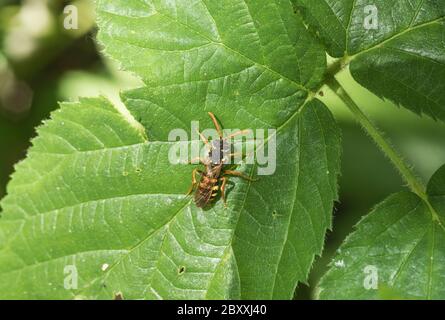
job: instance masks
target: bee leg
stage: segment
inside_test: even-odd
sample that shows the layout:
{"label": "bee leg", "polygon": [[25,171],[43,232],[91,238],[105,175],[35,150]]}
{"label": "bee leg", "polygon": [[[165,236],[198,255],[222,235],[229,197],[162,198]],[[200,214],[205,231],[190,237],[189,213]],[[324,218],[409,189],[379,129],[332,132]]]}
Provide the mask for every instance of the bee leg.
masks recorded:
{"label": "bee leg", "polygon": [[225,170],[223,173],[223,174],[232,176],[236,176],[252,182],[255,181],[259,180],[258,179],[254,179],[246,175],[241,172],[232,170]]}
{"label": "bee leg", "polygon": [[186,164],[191,164],[196,161],[199,160],[199,164],[207,165],[208,164],[208,160],[204,159],[200,157],[196,157],[186,162]]}
{"label": "bee leg", "polygon": [[202,174],[202,171],[196,168],[196,169],[193,170],[192,175],[192,184],[189,189],[187,193],[187,195],[190,195],[193,191],[193,190],[198,183],[197,178],[196,180],[196,175],[197,173]]}
{"label": "bee leg", "polygon": [[234,137],[240,135],[248,134],[252,132],[252,130],[248,129],[246,130],[241,130],[231,134],[226,137],[225,138],[225,139],[229,139]]}
{"label": "bee leg", "polygon": [[228,154],[228,156],[232,157],[241,155],[242,157],[243,153],[241,152],[236,152]]}
{"label": "bee leg", "polygon": [[226,158],[232,159],[231,158],[239,156],[241,156],[242,158],[243,154],[242,152],[235,152],[233,153],[228,154],[227,153]]}
{"label": "bee leg", "polygon": [[[200,137],[200,138],[206,146],[207,147],[209,151],[215,148],[209,143],[209,142],[207,138],[198,130],[196,130],[196,131]],[[208,164],[205,161],[201,160],[200,160],[202,164]]]}
{"label": "bee leg", "polygon": [[225,206],[227,209],[227,204],[225,194],[225,190],[226,184],[228,180],[228,178],[226,177],[221,177],[222,184],[221,185],[221,196],[223,200],[224,204],[224,208]]}
{"label": "bee leg", "polygon": [[203,134],[198,130],[196,130],[196,131],[199,135],[201,139],[204,143],[206,145],[209,147],[211,147],[211,144],[210,146],[209,142]]}

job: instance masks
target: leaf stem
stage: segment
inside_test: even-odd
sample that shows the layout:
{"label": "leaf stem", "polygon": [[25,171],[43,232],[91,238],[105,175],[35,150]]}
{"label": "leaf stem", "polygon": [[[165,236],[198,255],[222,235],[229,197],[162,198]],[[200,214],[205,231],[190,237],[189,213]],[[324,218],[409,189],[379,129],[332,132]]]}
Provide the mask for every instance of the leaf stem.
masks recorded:
{"label": "leaf stem", "polygon": [[358,106],[333,75],[326,83],[346,105],[353,114],[362,127],[380,148],[385,155],[393,164],[400,174],[411,190],[426,202],[428,203],[428,198],[426,193],[426,189],[423,183],[420,181],[398,153],[384,137],[382,133],[380,132],[366,115]]}

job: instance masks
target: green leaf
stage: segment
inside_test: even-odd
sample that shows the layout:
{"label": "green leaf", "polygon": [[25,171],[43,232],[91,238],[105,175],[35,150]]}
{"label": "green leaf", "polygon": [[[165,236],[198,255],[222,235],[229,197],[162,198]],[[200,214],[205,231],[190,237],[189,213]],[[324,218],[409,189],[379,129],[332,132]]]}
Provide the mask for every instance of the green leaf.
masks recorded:
{"label": "green leaf", "polygon": [[[391,100],[418,114],[423,113],[435,118],[445,121],[445,46],[445,2],[441,0],[390,1],[378,0],[372,2],[359,0],[344,0],[340,1],[328,0],[319,1],[301,0],[294,0],[295,7],[305,18],[307,24],[313,28],[326,47],[331,56],[341,58],[350,63],[350,69],[354,79],[377,95]],[[372,5],[377,11],[376,29],[370,27],[369,18],[373,11]]]}
{"label": "green leaf", "polygon": [[[428,203],[412,193],[402,192],[391,196],[379,205],[368,215],[358,223],[356,231],[350,235],[340,248],[337,255],[331,264],[331,269],[322,279],[319,285],[320,298],[327,299],[445,299],[445,230],[444,226],[445,220],[445,165],[434,174],[428,185]],[[372,276],[377,277],[373,283]]]}
{"label": "green leaf", "polygon": [[[64,104],[48,123],[41,127],[26,160],[19,165],[8,188],[8,195],[2,202],[3,216],[0,220],[0,296],[12,298],[112,298],[118,291],[127,299],[225,299],[292,298],[297,283],[306,281],[314,256],[321,253],[326,230],[331,227],[333,201],[337,198],[337,179],[340,150],[339,131],[331,114],[323,104],[312,99],[311,90],[319,86],[325,69],[325,55],[321,47],[310,35],[288,1],[198,1],[102,1],[98,2],[99,36],[108,54],[142,78],[147,86],[123,93],[124,103],[139,123],[129,117],[126,110],[117,111],[104,99],[87,99],[75,104]],[[171,129],[181,128],[190,131],[190,121],[199,120],[202,128],[212,127],[206,111],[214,111],[224,128],[276,128],[276,172],[253,183],[233,177],[226,209],[220,200],[207,210],[199,209],[185,193],[191,182],[192,165],[172,165],[168,160],[169,149],[176,144],[167,140]],[[79,275],[78,288],[70,291],[64,288],[66,266],[75,265]],[[256,175],[257,165],[242,164],[236,169],[252,176]]]}
{"label": "green leaf", "polygon": [[[280,160],[275,175],[261,177],[260,181],[252,183],[237,180],[229,195],[229,208],[225,210],[220,201],[207,211],[197,208],[185,194],[190,182],[191,167],[187,165],[172,166],[167,159],[172,142],[146,141],[140,131],[103,99],[84,99],[80,103],[66,104],[52,115],[52,119],[38,130],[39,136],[34,142],[27,159],[19,164],[8,189],[8,195],[2,202],[3,216],[0,220],[0,297],[5,298],[111,298],[119,291],[128,299],[143,298],[290,298],[297,282],[305,280],[315,254],[321,252],[325,231],[331,224],[332,199],[336,197],[336,175],[338,168],[338,133],[329,111],[319,103],[310,103],[278,130],[277,156]],[[66,267],[75,265],[79,277],[77,290],[65,290]],[[251,174],[254,168],[247,166],[246,171]]]}
{"label": "green leaf", "polygon": [[[191,120],[208,121],[206,111],[211,110],[220,117],[227,128],[246,127],[253,128],[278,127],[300,108],[307,99],[310,88],[320,85],[326,63],[325,54],[320,45],[315,42],[307,32],[301,20],[293,12],[289,1],[197,1],[192,5],[187,1],[133,1],[131,13],[127,9],[128,1],[99,1],[98,10],[100,31],[99,38],[104,44],[106,53],[118,60],[126,69],[136,72],[148,86],[123,95],[126,104],[135,117],[149,130],[151,139],[166,140],[168,132],[173,127],[187,129]],[[161,126],[168,123],[166,129]]]}
{"label": "green leaf", "polygon": [[106,52],[122,63],[124,68],[136,73],[144,79],[148,86],[157,87],[168,85],[194,83],[202,81],[216,83],[229,79],[247,77],[253,82],[252,93],[271,83],[279,88],[285,86],[306,91],[304,87],[309,88],[319,85],[325,64],[325,55],[321,48],[307,32],[299,16],[294,15],[290,1],[281,0],[269,1],[242,1],[238,0],[216,1],[203,0],[192,2],[181,0],[172,2],[163,0],[147,1],[119,1],[98,0],[99,39],[105,44]]}

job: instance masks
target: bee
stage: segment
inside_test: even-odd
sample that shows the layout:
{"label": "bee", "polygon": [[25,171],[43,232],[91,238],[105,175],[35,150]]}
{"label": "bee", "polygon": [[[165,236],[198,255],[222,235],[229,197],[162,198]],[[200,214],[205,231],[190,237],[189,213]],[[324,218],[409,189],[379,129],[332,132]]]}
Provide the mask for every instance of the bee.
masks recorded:
{"label": "bee", "polygon": [[[225,207],[227,207],[225,190],[228,180],[228,176],[234,176],[242,178],[249,181],[257,181],[240,172],[232,170],[225,170],[224,166],[235,154],[231,152],[231,144],[227,141],[235,136],[249,132],[249,130],[242,130],[225,137],[223,136],[221,128],[213,113],[209,112],[208,113],[220,138],[210,142],[199,132],[200,137],[209,149],[208,155],[205,159],[199,158],[199,162],[205,166],[205,170],[194,169],[192,173],[192,184],[187,194],[191,194],[196,187],[196,191],[194,197],[194,201],[197,207],[204,208],[211,204],[220,191]],[[197,173],[201,176],[199,182],[197,179]]]}

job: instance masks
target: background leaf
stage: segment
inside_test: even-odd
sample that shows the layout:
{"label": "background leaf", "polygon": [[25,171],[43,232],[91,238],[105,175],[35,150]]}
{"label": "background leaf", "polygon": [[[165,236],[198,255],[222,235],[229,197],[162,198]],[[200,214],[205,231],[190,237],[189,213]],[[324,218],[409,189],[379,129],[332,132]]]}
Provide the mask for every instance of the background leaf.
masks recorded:
{"label": "background leaf", "polygon": [[[361,0],[344,0],[340,1],[326,0],[320,1],[294,0],[295,7],[305,18],[307,23],[313,28],[326,47],[329,54],[337,58],[343,57],[350,62],[350,69],[354,79],[377,95],[391,100],[418,114],[424,113],[432,117],[445,121],[445,85],[443,81],[445,73],[445,4],[442,0],[391,1],[377,0],[372,2]],[[376,9],[377,29],[365,27],[373,10],[370,6]]]}
{"label": "background leaf", "polygon": [[[378,206],[357,225],[357,230],[351,234],[340,248],[337,255],[333,261],[330,270],[323,278],[319,286],[320,298],[325,299],[443,299],[445,295],[445,279],[444,275],[445,251],[443,244],[445,240],[444,216],[445,206],[445,192],[443,188],[445,179],[445,165],[431,178],[428,188],[429,201],[432,207],[417,196],[411,193],[403,192],[391,196]],[[365,271],[367,266],[375,267],[378,273],[378,288],[371,288],[364,285],[369,279],[370,271]]]}

